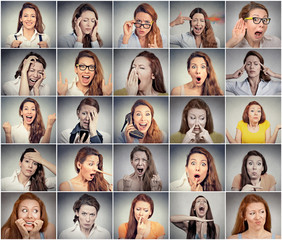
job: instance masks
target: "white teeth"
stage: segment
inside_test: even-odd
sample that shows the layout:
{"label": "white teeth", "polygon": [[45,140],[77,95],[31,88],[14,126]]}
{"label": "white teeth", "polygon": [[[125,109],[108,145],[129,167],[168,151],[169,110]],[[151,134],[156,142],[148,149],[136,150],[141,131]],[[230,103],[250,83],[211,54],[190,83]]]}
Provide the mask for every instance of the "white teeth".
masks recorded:
{"label": "white teeth", "polygon": [[147,126],[147,124],[145,123],[141,123],[138,125],[143,126]]}
{"label": "white teeth", "polygon": [[85,78],[89,79],[91,77],[89,76],[83,76],[83,78]]}

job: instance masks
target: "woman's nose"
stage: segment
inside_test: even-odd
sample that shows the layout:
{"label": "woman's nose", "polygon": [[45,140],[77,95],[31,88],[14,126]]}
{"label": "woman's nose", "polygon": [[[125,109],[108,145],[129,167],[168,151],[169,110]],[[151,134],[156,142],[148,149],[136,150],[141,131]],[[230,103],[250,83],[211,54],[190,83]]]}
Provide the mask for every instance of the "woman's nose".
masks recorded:
{"label": "woman's nose", "polygon": [[196,165],[196,171],[199,171],[200,169],[200,165]]}

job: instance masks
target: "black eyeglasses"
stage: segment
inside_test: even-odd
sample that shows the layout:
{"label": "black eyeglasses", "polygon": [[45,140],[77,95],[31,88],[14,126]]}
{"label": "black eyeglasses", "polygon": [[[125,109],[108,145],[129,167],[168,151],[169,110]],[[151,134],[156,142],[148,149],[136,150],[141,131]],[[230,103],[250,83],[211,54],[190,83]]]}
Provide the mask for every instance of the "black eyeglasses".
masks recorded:
{"label": "black eyeglasses", "polygon": [[141,28],[142,25],[144,29],[148,29],[152,26],[153,22],[153,21],[150,23],[146,23],[142,24],[142,23],[137,21],[137,22],[134,23],[135,27],[137,28]]}
{"label": "black eyeglasses", "polygon": [[78,68],[82,71],[85,71],[88,67],[89,71],[93,71],[91,72],[95,71],[96,66],[94,65],[88,65],[80,64],[76,64],[76,67],[80,67]]}
{"label": "black eyeglasses", "polygon": [[262,21],[264,25],[268,25],[270,22],[271,18],[265,18],[253,17],[249,17],[244,19],[245,20],[253,20],[254,25],[255,24],[258,24]]}

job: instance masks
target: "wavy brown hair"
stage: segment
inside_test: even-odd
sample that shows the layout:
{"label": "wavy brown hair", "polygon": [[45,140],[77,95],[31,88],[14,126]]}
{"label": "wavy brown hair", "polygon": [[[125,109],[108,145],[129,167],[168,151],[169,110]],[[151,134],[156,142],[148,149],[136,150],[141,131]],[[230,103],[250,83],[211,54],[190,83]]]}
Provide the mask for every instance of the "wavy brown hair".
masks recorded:
{"label": "wavy brown hair", "polygon": [[[215,48],[219,47],[217,44],[214,34],[213,29],[209,20],[208,21],[208,16],[206,12],[201,8],[196,8],[191,11],[190,16],[191,20],[195,14],[198,13],[202,14],[204,15],[205,23],[205,28],[201,34],[202,46],[202,47],[207,48]],[[190,28],[192,28],[192,21],[190,21]],[[192,34],[195,35],[192,29]]]}
{"label": "wavy brown hair", "polygon": [[261,196],[254,194],[249,194],[245,196],[240,205],[238,211],[235,224],[233,229],[232,231],[232,235],[233,235],[245,232],[246,231],[249,229],[247,221],[245,221],[246,211],[247,206],[252,203],[263,203],[266,211],[266,221],[264,227],[265,230],[271,232],[271,216],[269,208],[267,203]]}
{"label": "wavy brown hair", "polygon": [[196,153],[204,155],[207,158],[208,168],[207,174],[205,178],[200,184],[202,187],[204,192],[205,191],[221,191],[222,189],[222,187],[219,180],[215,164],[213,156],[204,148],[200,147],[193,147],[187,157],[185,166],[188,167],[188,166],[190,159],[191,156]]}
{"label": "wavy brown hair", "polygon": [[191,62],[192,59],[197,57],[199,58],[203,58],[206,64],[207,77],[204,82],[202,86],[202,91],[201,95],[223,95],[223,92],[218,84],[216,74],[213,67],[212,62],[209,56],[205,53],[200,51],[195,51],[197,52],[193,52],[189,57],[187,61],[187,70],[191,69],[190,68]]}
{"label": "wavy brown hair", "polygon": [[266,118],[266,116],[262,106],[256,101],[251,101],[253,102],[249,102],[247,106],[245,107],[242,117],[242,119],[244,122],[249,124],[249,115],[248,117],[249,108],[253,105],[257,105],[261,107],[261,118],[259,122],[260,125],[261,123],[265,122]]}
{"label": "wavy brown hair", "polygon": [[163,141],[163,135],[156,122],[154,118],[154,110],[151,104],[147,101],[143,99],[138,99],[134,104],[131,109],[131,113],[133,117],[136,107],[140,106],[141,105],[147,106],[150,110],[152,118],[152,121],[150,126],[143,140],[143,143],[162,143]]}
{"label": "wavy brown hair", "polygon": [[42,200],[34,194],[29,192],[21,194],[17,201],[14,204],[12,212],[10,216],[6,222],[1,229],[1,238],[4,239],[22,239],[22,236],[15,222],[18,220],[18,214],[19,206],[21,202],[28,199],[37,201],[39,203],[40,209],[40,218],[43,222],[43,224],[40,230],[40,232],[44,232],[46,229],[48,225],[48,216],[46,210],[46,208]]}
{"label": "wavy brown hair", "polygon": [[247,184],[252,184],[251,181],[250,177],[247,170],[247,164],[249,157],[253,156],[257,156],[261,158],[264,170],[261,172],[261,175],[264,175],[267,171],[267,164],[265,159],[263,155],[259,152],[255,150],[251,150],[253,151],[249,151],[245,156],[242,163],[241,174],[241,178],[240,191],[241,191],[243,187]]}
{"label": "wavy brown hair", "polygon": [[163,48],[162,36],[161,38],[161,36],[159,27],[157,26],[157,22],[158,16],[155,10],[154,9],[150,4],[146,3],[142,3],[135,9],[134,16],[134,20],[137,14],[137,13],[142,12],[149,14],[151,17],[153,22],[150,30],[146,36],[146,40],[145,44],[146,48],[148,48],[148,44],[153,44],[154,42],[154,37],[156,34],[156,40],[158,48]]}
{"label": "wavy brown hair", "polygon": [[[94,12],[95,17],[98,22],[98,14],[96,10],[91,4],[87,3],[81,3],[75,10],[72,19],[72,25],[73,31],[76,35],[75,27],[76,25],[75,21],[80,17],[83,12],[88,11]],[[83,42],[83,48],[91,48],[91,38],[90,34],[86,34],[83,38],[82,44]],[[103,46],[103,42],[98,32],[96,34],[97,40],[99,44],[99,48]],[[95,22],[94,29],[96,26],[96,20]]]}
{"label": "wavy brown hair", "polygon": [[23,10],[28,8],[33,9],[35,10],[36,16],[36,20],[35,29],[36,29],[38,33],[44,33],[44,29],[45,27],[43,23],[41,14],[39,8],[34,4],[30,2],[25,2],[27,3],[24,3],[19,13],[18,19],[17,30],[18,33],[23,25],[21,21],[22,16],[23,12]]}
{"label": "wavy brown hair", "polygon": [[[134,61],[138,57],[144,57],[150,62],[150,66],[153,77],[152,86],[155,91],[159,93],[166,93],[166,91],[164,83],[162,67],[160,62],[158,58],[154,53],[146,51],[142,51],[144,52],[140,52],[133,60],[131,64],[129,72],[127,78],[128,79],[132,70]],[[142,95],[142,93],[138,91],[137,95]]]}
{"label": "wavy brown hair", "polygon": [[201,99],[197,98],[193,99],[191,99],[184,108],[182,115],[182,119],[180,128],[179,132],[183,134],[187,134],[185,133],[190,130],[190,128],[188,124],[188,118],[187,120],[189,110],[193,108],[202,109],[206,111],[206,124],[205,128],[209,133],[210,135],[214,130],[214,128],[212,115],[209,107],[205,101]]}
{"label": "wavy brown hair", "polygon": [[42,137],[45,133],[45,128],[42,117],[39,104],[38,103],[35,99],[31,98],[26,98],[21,104],[19,108],[19,114],[22,118],[21,111],[23,111],[23,110],[25,103],[30,102],[34,104],[35,106],[36,111],[36,115],[34,120],[30,125],[30,129],[29,142],[32,143],[39,143]]}
{"label": "wavy brown hair", "polygon": [[151,215],[149,215],[149,219],[153,214],[154,210],[154,203],[150,196],[149,196],[145,194],[139,194],[133,199],[130,210],[128,225],[128,228],[125,239],[135,239],[137,234],[137,228],[138,222],[136,218],[135,217],[134,211],[136,203],[139,201],[141,201],[146,202],[150,204]]}
{"label": "wavy brown hair", "polygon": [[[48,188],[45,183],[45,174],[44,169],[42,164],[38,163],[37,164],[37,168],[34,174],[29,179],[31,183],[29,189],[29,191],[48,191]],[[36,152],[34,148],[27,148],[22,154],[20,160],[20,162],[23,162],[25,154],[31,152]]]}
{"label": "wavy brown hair", "polygon": [[[158,174],[152,154],[150,150],[146,147],[142,145],[136,145],[131,152],[130,157],[132,163],[134,156],[134,154],[139,151],[146,153],[144,154],[146,154],[148,166],[145,173],[144,172],[143,183],[143,190],[146,191],[151,191],[151,189],[150,182],[153,177],[153,175],[157,175]],[[162,184],[161,187],[162,189]]]}
{"label": "wavy brown hair", "polygon": [[[256,56],[259,60],[261,64],[264,64],[264,60],[261,54],[256,51],[252,50],[248,52],[245,57],[243,61],[244,65],[245,64],[248,57],[251,56]],[[270,76],[266,75],[263,70],[263,67],[261,67],[260,74],[260,79],[263,79],[265,81],[269,81],[271,80]]]}
{"label": "wavy brown hair", "polygon": [[88,50],[82,50],[84,51],[80,51],[75,61],[75,67],[78,68],[76,65],[79,64],[80,57],[81,58],[85,57],[93,59],[95,67],[95,73],[93,78],[89,85],[89,89],[87,93],[87,95],[103,95],[102,88],[102,82],[104,78],[103,73],[103,69],[101,64],[97,56],[92,51]]}
{"label": "wavy brown hair", "polygon": [[245,18],[249,17],[249,14],[251,10],[256,9],[262,9],[266,11],[267,15],[268,18],[269,14],[267,8],[263,5],[262,4],[251,1],[251,2],[244,6],[241,10],[239,14],[239,19],[241,18],[245,19]]}
{"label": "wavy brown hair", "polygon": [[82,100],[81,101],[77,108],[77,114],[78,116],[82,106],[87,105],[91,106],[95,108],[96,108],[98,114],[99,112],[99,106],[98,101],[93,98],[92,98],[89,97],[85,98]]}
{"label": "wavy brown hair", "polygon": [[[198,198],[203,198],[207,201],[208,209],[206,213],[206,220],[213,220],[213,216],[212,213],[208,200],[204,197],[200,195],[195,198],[195,199],[192,203],[190,211],[190,216],[196,216],[195,206]],[[195,239],[196,233],[196,221],[192,220],[190,220],[188,224],[187,235],[186,239]],[[207,222],[207,239],[215,239],[216,235],[216,228],[214,222],[215,221],[211,221]]]}
{"label": "wavy brown hair", "polygon": [[[103,171],[103,157],[96,149],[88,147],[82,147],[78,152],[76,156],[74,164],[75,166],[76,172],[79,173],[80,171],[80,169],[78,167],[78,162],[82,164],[86,160],[87,156],[89,156],[93,155],[98,156],[99,160],[98,169],[102,171]],[[108,191],[109,189],[110,184],[104,178],[103,173],[97,172],[96,172],[94,177],[93,180],[89,181],[88,182],[88,191]]]}

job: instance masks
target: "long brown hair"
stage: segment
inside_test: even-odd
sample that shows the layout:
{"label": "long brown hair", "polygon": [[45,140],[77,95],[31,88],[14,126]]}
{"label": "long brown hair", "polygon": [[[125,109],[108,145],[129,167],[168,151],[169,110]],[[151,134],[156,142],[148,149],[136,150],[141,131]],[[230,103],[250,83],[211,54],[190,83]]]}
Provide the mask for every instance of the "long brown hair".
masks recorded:
{"label": "long brown hair", "polygon": [[101,64],[97,56],[92,51],[88,50],[82,50],[84,51],[80,51],[75,61],[75,67],[78,67],[76,66],[79,62],[80,58],[86,57],[89,58],[93,59],[95,67],[95,73],[93,78],[89,85],[88,95],[103,95],[102,88],[102,82],[104,78],[103,73],[103,69]]}
{"label": "long brown hair", "polygon": [[21,194],[17,201],[14,204],[12,212],[10,216],[6,222],[1,229],[1,238],[4,239],[22,239],[22,236],[15,222],[18,220],[18,212],[19,206],[21,202],[28,199],[37,201],[39,203],[40,209],[40,218],[43,222],[43,224],[40,230],[40,232],[44,232],[46,229],[48,225],[48,217],[45,206],[42,200],[34,194],[29,192]]}
{"label": "long brown hair", "polygon": [[[29,189],[29,191],[48,191],[48,188],[45,183],[45,174],[44,169],[42,164],[38,163],[37,164],[37,168],[34,174],[29,179],[31,183]],[[34,148],[27,148],[22,154],[20,160],[20,162],[22,162],[26,153],[32,152],[36,152]]]}
{"label": "long brown hair", "polygon": [[201,95],[223,95],[223,93],[217,81],[216,73],[215,72],[213,67],[212,62],[208,55],[206,53],[199,51],[195,51],[197,52],[193,52],[189,57],[187,61],[187,70],[189,70],[191,62],[192,59],[198,57],[203,58],[205,62],[207,67],[206,69],[207,73],[207,77],[204,82],[202,86],[202,91]]}
{"label": "long brown hair", "polygon": [[[195,207],[197,199],[201,197],[202,198],[203,198],[207,201],[208,209],[206,213],[206,220],[213,220],[213,216],[211,210],[208,200],[204,197],[200,195],[195,198],[195,199],[192,203],[190,211],[190,216],[197,216],[196,214]],[[207,222],[207,239],[215,239],[216,235],[216,228],[214,222],[215,221],[211,221]],[[190,239],[195,239],[196,233],[196,221],[192,220],[193,221],[189,221],[188,226],[187,237],[185,238]]]}
{"label": "long brown hair", "polygon": [[[94,12],[96,20],[98,21],[98,14],[96,10],[91,4],[87,3],[81,3],[75,10],[72,19],[72,25],[73,31],[76,35],[75,27],[76,25],[75,21],[80,17],[83,12],[88,11]],[[91,38],[90,34],[86,34],[83,39],[83,48],[91,48]],[[96,34],[97,40],[99,44],[99,48],[103,46],[103,42],[98,32]],[[95,28],[97,23],[95,21]]]}
{"label": "long brown hair", "polygon": [[134,16],[134,20],[137,14],[137,13],[142,12],[149,14],[151,17],[153,22],[151,28],[151,29],[147,35],[146,36],[146,40],[145,45],[148,49],[148,44],[153,44],[154,42],[154,37],[156,34],[156,40],[158,48],[163,48],[162,36],[161,38],[161,36],[159,27],[157,26],[157,22],[158,16],[156,12],[152,6],[150,4],[146,3],[142,3],[135,9]]}
{"label": "long brown hair", "polygon": [[[146,51],[142,51],[144,52],[140,52],[133,60],[131,64],[129,72],[127,78],[129,78],[131,72],[133,67],[133,64],[136,58],[139,57],[144,57],[150,62],[150,66],[152,74],[154,77],[152,82],[152,86],[155,91],[159,93],[166,93],[166,91],[164,83],[162,67],[160,62],[158,58],[154,53]],[[141,95],[139,91],[138,91],[137,95]]]}
{"label": "long brown hair", "polygon": [[134,104],[131,109],[131,113],[133,117],[136,107],[140,106],[141,105],[147,106],[150,110],[152,118],[152,121],[150,126],[148,130],[146,135],[143,140],[143,143],[162,143],[163,139],[163,137],[162,133],[157,124],[154,118],[154,110],[151,104],[147,101],[143,99],[138,99]]}
{"label": "long brown hair", "polygon": [[235,224],[233,229],[232,231],[232,235],[239,234],[237,233],[242,233],[248,230],[249,229],[247,221],[245,221],[246,211],[247,206],[252,203],[263,203],[266,211],[266,221],[264,227],[265,230],[271,232],[271,216],[269,208],[267,203],[261,196],[254,194],[249,194],[245,196],[240,205],[238,211]]}
{"label": "long brown hair", "polygon": [[268,18],[269,14],[267,8],[263,5],[262,4],[251,1],[251,2],[244,6],[241,10],[239,14],[239,19],[241,18],[245,19],[245,18],[249,17],[249,14],[251,10],[256,9],[262,9],[266,11],[267,15]]}
{"label": "long brown hair", "polygon": [[38,33],[43,33],[45,27],[43,23],[41,14],[39,8],[34,4],[30,2],[25,2],[27,3],[24,3],[19,13],[17,29],[17,32],[19,32],[19,31],[23,25],[21,21],[22,16],[23,12],[23,10],[27,8],[34,9],[36,14],[36,20],[35,29],[36,29]]}
{"label": "long brown hair", "polygon": [[44,137],[45,132],[45,128],[42,117],[39,104],[38,103],[35,99],[31,98],[26,98],[21,104],[19,108],[19,114],[22,118],[21,112],[23,109],[25,103],[29,102],[34,103],[36,111],[36,115],[34,120],[30,125],[30,129],[29,142],[32,143],[39,143],[43,135]]}
{"label": "long brown hair", "polygon": [[204,148],[200,147],[193,147],[187,157],[185,166],[188,167],[189,162],[191,155],[195,154],[196,153],[204,155],[207,158],[208,168],[207,174],[205,178],[200,184],[202,187],[204,192],[205,191],[221,191],[222,189],[222,187],[219,180],[213,156]]}
{"label": "long brown hair", "polygon": [[[76,156],[74,164],[75,166],[76,172],[78,173],[81,171],[80,170],[77,165],[79,165],[76,163],[80,162],[82,165],[85,160],[86,160],[87,156],[93,155],[98,156],[99,160],[98,169],[102,171],[103,171],[103,157],[96,149],[88,147],[82,147],[78,152]],[[108,191],[109,189],[109,185],[110,185],[104,178],[103,174],[97,171],[95,175],[93,179],[94,180],[88,181],[88,191]]]}
{"label": "long brown hair", "polygon": [[135,217],[134,210],[135,206],[138,201],[141,201],[146,202],[150,204],[151,214],[149,217],[149,218],[153,215],[154,209],[154,203],[150,196],[149,196],[145,194],[140,194],[134,198],[132,202],[130,211],[128,225],[128,229],[126,234],[125,239],[135,239],[137,234],[137,223],[138,223]]}
{"label": "long brown hair", "polygon": [[[146,147],[142,145],[136,145],[131,152],[130,157],[132,163],[134,156],[134,154],[139,151],[140,151],[145,153],[147,158],[148,166],[145,173],[144,172],[143,183],[143,190],[146,191],[151,191],[151,189],[150,182],[153,176],[158,174],[152,154],[150,150]],[[162,189],[162,184],[161,187]]]}
{"label": "long brown hair", "polygon": [[249,124],[249,115],[248,117],[249,108],[253,105],[257,105],[261,107],[261,117],[259,123],[260,124],[264,122],[265,122],[266,118],[266,116],[262,106],[256,101],[251,101],[253,102],[249,102],[247,106],[245,107],[242,117],[242,119],[244,122]]}
{"label": "long brown hair", "polygon": [[[191,11],[190,16],[191,20],[195,14],[198,13],[202,14],[204,15],[205,23],[205,28],[201,34],[202,46],[205,48],[215,48],[219,47],[217,44],[214,34],[213,29],[209,20],[208,21],[208,16],[206,12],[201,8],[196,8]],[[190,28],[192,28],[192,21],[190,21]],[[194,33],[192,29],[192,33],[194,36]]]}

